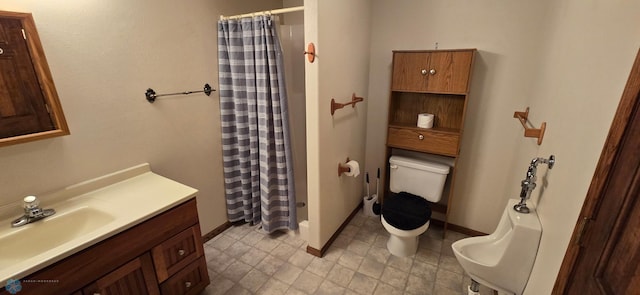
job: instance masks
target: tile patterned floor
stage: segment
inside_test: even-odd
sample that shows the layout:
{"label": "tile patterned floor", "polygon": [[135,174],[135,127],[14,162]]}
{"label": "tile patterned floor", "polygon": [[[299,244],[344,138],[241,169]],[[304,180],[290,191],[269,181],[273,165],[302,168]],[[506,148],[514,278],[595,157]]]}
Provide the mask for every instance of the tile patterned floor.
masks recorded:
{"label": "tile patterned floor", "polygon": [[[306,253],[306,242],[296,236],[283,233],[267,234],[260,232],[258,228],[245,225],[232,227],[205,244],[205,252],[211,283],[201,295],[226,294],[358,294],[366,295],[373,294],[391,295],[396,294],[445,294],[466,295],[470,279],[464,272],[456,260],[450,247],[453,242],[467,236],[454,232],[448,232],[446,239],[442,239],[442,228],[433,226],[421,236],[417,253],[411,257],[399,258],[390,254],[386,248],[388,234],[381,225],[379,218],[371,217],[358,213],[345,228],[329,249],[322,259]],[[482,286],[481,295],[492,295],[494,291]]]}

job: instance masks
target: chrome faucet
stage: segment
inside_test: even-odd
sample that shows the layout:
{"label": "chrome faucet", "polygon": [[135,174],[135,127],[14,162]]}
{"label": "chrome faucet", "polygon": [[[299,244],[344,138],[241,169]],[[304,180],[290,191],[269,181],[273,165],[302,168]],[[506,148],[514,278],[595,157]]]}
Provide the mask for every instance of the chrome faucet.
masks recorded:
{"label": "chrome faucet", "polygon": [[551,155],[548,159],[537,157],[532,160],[529,167],[528,167],[525,179],[521,181],[521,185],[520,202],[513,207],[515,211],[522,213],[529,213],[530,211],[526,204],[526,200],[530,198],[532,192],[536,187],[536,181],[537,165],[541,163],[547,164],[549,169],[552,169],[555,163],[555,156]]}
{"label": "chrome faucet", "polygon": [[17,219],[12,222],[12,227],[17,227],[25,225],[39,220],[53,215],[56,213],[54,209],[42,209],[39,205],[38,199],[34,196],[26,196],[23,200],[24,215]]}

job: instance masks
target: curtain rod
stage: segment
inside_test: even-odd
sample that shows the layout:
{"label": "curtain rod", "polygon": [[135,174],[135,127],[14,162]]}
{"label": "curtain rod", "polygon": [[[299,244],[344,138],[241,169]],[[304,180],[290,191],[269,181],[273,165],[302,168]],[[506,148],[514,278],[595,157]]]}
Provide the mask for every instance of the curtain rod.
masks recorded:
{"label": "curtain rod", "polygon": [[300,11],[304,10],[304,6],[296,6],[298,7],[293,7],[280,9],[261,11],[244,14],[229,16],[220,15],[220,20],[235,19],[239,18],[257,16],[257,15],[282,14],[292,12]]}

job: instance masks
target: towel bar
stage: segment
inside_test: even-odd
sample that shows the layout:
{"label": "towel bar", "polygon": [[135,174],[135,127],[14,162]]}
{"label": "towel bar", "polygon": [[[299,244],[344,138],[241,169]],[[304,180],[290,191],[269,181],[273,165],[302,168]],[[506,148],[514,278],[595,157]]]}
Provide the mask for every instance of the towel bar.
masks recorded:
{"label": "towel bar", "polygon": [[182,95],[186,95],[194,93],[204,93],[208,96],[210,96],[211,92],[217,90],[213,89],[208,83],[204,85],[203,90],[191,91],[187,91],[174,93],[162,94],[156,94],[156,93],[152,88],[148,88],[146,92],[145,93],[146,98],[150,104],[154,102],[156,98],[164,96]]}
{"label": "towel bar", "polygon": [[364,100],[364,98],[362,97],[357,97],[355,93],[353,93],[351,102],[345,103],[337,103],[336,104],[335,99],[332,98],[331,103],[331,115],[333,116],[335,112],[335,110],[343,108],[348,105],[352,105],[353,108],[355,108],[355,104]]}

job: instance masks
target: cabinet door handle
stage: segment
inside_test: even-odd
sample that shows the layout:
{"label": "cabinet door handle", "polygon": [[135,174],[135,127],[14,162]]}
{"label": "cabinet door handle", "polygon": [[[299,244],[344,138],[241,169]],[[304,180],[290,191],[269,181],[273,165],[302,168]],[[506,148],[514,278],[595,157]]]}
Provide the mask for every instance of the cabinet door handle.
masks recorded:
{"label": "cabinet door handle", "polygon": [[431,75],[435,75],[436,74],[436,70],[434,69],[430,69],[429,72]]}
{"label": "cabinet door handle", "polygon": [[181,249],[178,250],[178,255],[181,256],[182,256],[186,253],[185,250]]}
{"label": "cabinet door handle", "polygon": [[427,74],[427,70],[426,69],[422,69],[421,72],[422,75],[426,75]]}
{"label": "cabinet door handle", "polygon": [[1,56],[4,52],[4,51],[1,47],[0,49],[0,54]]}
{"label": "cabinet door handle", "polygon": [[424,140],[424,136],[425,135],[419,134],[418,138],[420,139],[418,140]]}
{"label": "cabinet door handle", "polygon": [[190,288],[192,285],[193,284],[189,281],[187,281],[186,283],[185,281],[185,286],[186,288]]}

